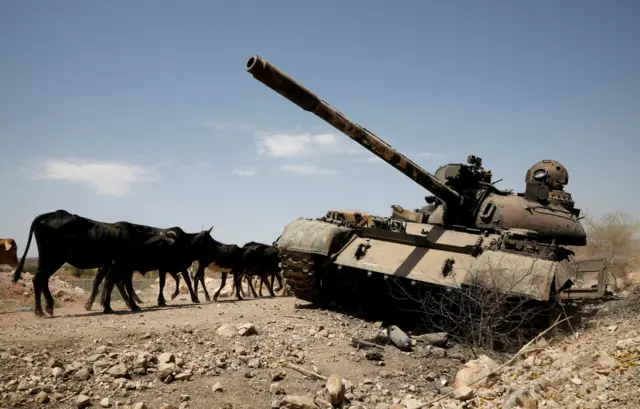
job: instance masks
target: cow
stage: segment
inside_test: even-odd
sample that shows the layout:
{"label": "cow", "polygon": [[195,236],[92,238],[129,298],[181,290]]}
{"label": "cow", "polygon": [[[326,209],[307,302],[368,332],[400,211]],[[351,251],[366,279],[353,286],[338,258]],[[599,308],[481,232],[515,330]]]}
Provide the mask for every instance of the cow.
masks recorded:
{"label": "cow", "polygon": [[[85,304],[85,310],[90,311],[97,295],[100,291],[100,305],[104,307],[104,299],[105,295],[106,281],[103,281],[107,274],[109,266],[104,266],[108,269],[99,269],[94,281],[91,295]],[[180,279],[177,273],[170,271],[167,272],[176,282],[176,288],[174,292],[171,296],[171,300],[174,300],[179,294],[179,287]],[[119,281],[115,283],[126,304],[129,308],[130,307],[128,298],[126,298],[126,292],[124,292],[124,282]],[[136,303],[144,303],[137,294],[134,288],[132,295]],[[165,305],[159,303],[158,306],[166,306]],[[195,301],[195,303],[199,303],[199,301]],[[100,287],[100,281],[102,285]]]}
{"label": "cow", "polygon": [[18,261],[17,246],[14,239],[10,238],[0,239],[0,265],[7,265],[11,267],[15,267],[18,265]]}
{"label": "cow", "polygon": [[33,278],[33,284],[35,301],[34,312],[37,317],[44,317],[41,301],[42,294],[46,301],[45,311],[53,317],[54,301],[48,286],[48,279],[66,263],[80,269],[98,268],[111,264],[125,268],[135,266],[148,259],[163,254],[172,254],[172,246],[176,243],[176,239],[154,229],[126,222],[108,223],[96,221],[61,209],[52,212],[41,214],[32,221],[24,253],[13,276],[13,282],[16,283],[20,278],[32,239],[35,235],[39,255],[37,270]]}
{"label": "cow", "polygon": [[[259,276],[262,282],[266,284],[271,296],[275,296],[273,291],[273,287],[268,285],[267,276],[278,273],[280,269],[279,265],[280,261],[278,250],[275,246],[254,242],[248,242],[241,249],[241,258],[238,264],[239,268],[235,268],[232,272],[234,279],[234,286],[236,290],[236,298],[241,301],[243,298],[240,294],[242,277],[248,276],[248,283],[254,297],[258,297],[250,279],[254,276]],[[222,280],[221,285],[213,297],[216,301],[219,294],[226,284],[226,276],[228,273],[226,271],[222,273]]]}
{"label": "cow", "polygon": [[[186,283],[194,303],[200,303],[192,286],[188,271],[193,261],[208,257],[216,251],[215,242],[210,234],[212,228],[196,233],[186,233],[178,227],[164,229],[152,228],[157,231],[161,231],[168,236],[175,238],[175,243],[169,253],[158,255],[152,259],[140,259],[136,263],[116,262],[106,275],[107,281],[106,287],[103,291],[103,307],[106,314],[112,312],[110,305],[110,296],[113,285],[119,282],[124,283],[129,299],[129,304],[132,311],[140,310],[134,299],[135,293],[132,286],[133,271],[138,271],[144,275],[147,271],[159,270],[160,286],[158,301],[158,306],[166,306],[163,291],[167,272],[181,272]],[[94,291],[98,288],[94,281]]]}
{"label": "cow", "polygon": [[[273,290],[275,292],[279,291],[284,288],[283,279],[280,271],[273,271],[267,275],[272,277],[269,286],[274,289],[275,280],[278,280],[278,288]],[[245,278],[247,282],[251,280],[254,286],[259,283],[258,295],[262,298],[262,290],[264,282],[260,276],[252,275],[244,275],[239,279],[242,284],[242,278]],[[242,296],[246,296],[241,283],[239,290]],[[235,281],[231,291],[232,294],[235,290]],[[284,295],[286,291],[282,293]]]}

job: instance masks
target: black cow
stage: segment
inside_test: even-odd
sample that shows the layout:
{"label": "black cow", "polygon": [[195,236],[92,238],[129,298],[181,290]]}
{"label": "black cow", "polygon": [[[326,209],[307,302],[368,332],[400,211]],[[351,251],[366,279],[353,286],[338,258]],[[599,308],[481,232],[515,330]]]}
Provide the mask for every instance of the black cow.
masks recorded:
{"label": "black cow", "polygon": [[[172,300],[179,295],[179,277],[176,273],[181,272],[184,278],[191,296],[192,302],[199,303],[197,295],[197,286],[195,291],[191,284],[191,280],[188,274],[188,269],[194,261],[193,257],[202,258],[203,251],[198,252],[184,253],[178,259],[170,260],[168,265],[165,263],[159,270],[160,287],[157,304],[159,306],[166,306],[166,302],[163,292],[166,280],[166,274],[170,273],[176,282],[176,289],[171,298]],[[194,237],[195,233],[187,233],[179,227],[173,227],[164,229],[158,228],[152,228],[176,239],[180,243],[186,243]],[[110,270],[106,267],[99,271],[95,278],[91,295],[85,304],[85,309],[90,310],[99,290],[100,284]],[[101,303],[104,307],[104,301],[106,296],[105,287],[102,291]],[[133,293],[129,296],[140,300],[133,289]],[[147,274],[145,273],[154,269],[139,272],[142,274]],[[121,293],[121,284],[116,280]]]}
{"label": "black cow", "polygon": [[35,303],[34,312],[37,316],[44,316],[41,301],[42,294],[46,301],[46,312],[53,317],[54,301],[48,286],[48,280],[66,262],[79,269],[99,268],[116,262],[124,266],[135,265],[141,261],[162,254],[171,254],[176,240],[154,229],[126,222],[108,223],[100,222],[61,210],[35,216],[31,225],[27,244],[22,258],[13,276],[14,283],[20,279],[32,237],[35,236],[39,254],[37,271],[33,278]]}
{"label": "black cow", "polygon": [[194,303],[200,303],[191,285],[188,269],[194,261],[210,256],[217,251],[216,242],[209,234],[212,228],[196,233],[185,233],[181,231],[176,235],[175,228],[165,233],[176,238],[174,244],[169,251],[151,258],[138,259],[133,264],[123,260],[115,263],[111,270],[106,274],[107,284],[103,301],[103,305],[105,313],[111,312],[110,303],[110,295],[114,284],[120,281],[124,282],[129,298],[132,312],[140,310],[133,298],[132,280],[134,271],[138,271],[143,274],[149,271],[159,270],[160,276],[160,293],[158,299],[158,305],[166,305],[163,296],[164,279],[168,271],[181,271]]}
{"label": "black cow", "polygon": [[[98,288],[100,288],[100,305],[104,307],[104,299],[106,295],[106,281],[103,281],[107,274],[111,266],[104,266],[99,269],[95,277],[91,295],[85,304],[85,310],[90,311],[94,302],[98,292]],[[131,308],[127,294],[122,281],[118,281],[116,285],[127,307]],[[180,279],[177,273],[169,271],[169,273],[176,282],[176,288],[174,292],[171,296],[171,300],[175,299],[179,294],[179,287]],[[134,288],[132,296],[136,303],[140,304],[144,303],[138,296]],[[102,282],[101,289],[100,286],[100,282]]]}
{"label": "black cow", "polygon": [[[248,242],[241,249],[241,259],[237,264],[241,267],[232,270],[236,292],[236,298],[240,300],[244,298],[240,294],[242,277],[248,276],[249,287],[252,292],[253,296],[257,298],[258,296],[252,284],[251,279],[254,276],[259,276],[262,283],[266,284],[271,296],[275,296],[273,289],[273,280],[271,287],[266,279],[270,275],[276,275],[280,269],[279,265],[280,261],[278,250],[275,246],[254,242]],[[213,297],[216,301],[219,294],[226,284],[226,278],[227,272],[223,272],[221,285]]]}

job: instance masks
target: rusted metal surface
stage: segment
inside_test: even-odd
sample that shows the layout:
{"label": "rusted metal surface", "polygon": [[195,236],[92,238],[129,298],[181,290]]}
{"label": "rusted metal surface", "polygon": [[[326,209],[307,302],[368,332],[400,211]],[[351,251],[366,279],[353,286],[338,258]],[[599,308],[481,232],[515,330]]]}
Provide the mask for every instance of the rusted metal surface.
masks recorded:
{"label": "rusted metal surface", "polygon": [[490,288],[512,295],[522,296],[546,302],[550,297],[550,288],[553,281],[557,262],[510,253],[489,250],[484,252],[474,261],[469,273],[465,278],[464,284],[473,285]]}
{"label": "rusted metal surface", "polygon": [[596,299],[605,297],[607,290],[607,271],[608,263],[606,258],[595,258],[576,261],[572,266],[570,279],[574,282],[571,288],[562,292],[560,295],[562,299]]}
{"label": "rusted metal surface", "polygon": [[345,238],[351,231],[350,229],[319,221],[299,218],[287,225],[278,241],[277,246],[282,249],[293,251],[300,251],[314,254],[328,256],[335,241]]}

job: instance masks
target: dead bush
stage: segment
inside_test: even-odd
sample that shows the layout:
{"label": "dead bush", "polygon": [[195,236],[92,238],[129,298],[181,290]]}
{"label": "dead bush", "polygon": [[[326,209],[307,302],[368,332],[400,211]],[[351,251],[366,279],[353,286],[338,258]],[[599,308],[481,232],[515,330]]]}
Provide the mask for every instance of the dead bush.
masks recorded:
{"label": "dead bush", "polygon": [[489,265],[474,272],[461,269],[454,273],[454,287],[426,286],[409,286],[396,279],[389,280],[391,296],[399,301],[410,301],[420,314],[425,325],[430,331],[447,332],[454,341],[471,349],[472,353],[477,356],[479,351],[492,352],[509,352],[516,351],[541,331],[547,328],[550,323],[551,314],[558,305],[553,300],[549,303],[534,300],[516,295],[519,289],[529,281],[536,268],[536,262],[526,270],[513,265]]}
{"label": "dead bush", "polygon": [[624,212],[611,212],[596,218],[586,216],[584,225],[587,232],[587,238],[588,242],[585,251],[589,257],[603,257],[607,259],[609,276],[615,291],[620,291],[628,288],[632,283],[630,274],[635,270],[637,261],[635,257],[640,251],[640,239],[638,235],[640,231],[640,223]]}

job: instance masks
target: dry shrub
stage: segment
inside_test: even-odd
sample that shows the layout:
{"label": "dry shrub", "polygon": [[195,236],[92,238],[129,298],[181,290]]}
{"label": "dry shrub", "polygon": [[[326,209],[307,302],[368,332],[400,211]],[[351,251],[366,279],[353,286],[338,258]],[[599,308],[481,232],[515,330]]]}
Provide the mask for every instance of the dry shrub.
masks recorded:
{"label": "dry shrub", "polygon": [[[398,301],[409,301],[416,306],[412,310],[420,314],[425,325],[430,331],[447,332],[454,341],[469,348],[476,357],[479,350],[487,352],[507,352],[516,351],[541,330],[545,329],[549,321],[549,315],[555,303],[549,304],[514,295],[520,287],[534,273],[535,265],[530,268],[516,270],[516,266],[499,262],[495,265],[487,265],[475,272],[459,270],[454,276],[455,287],[425,287],[424,290],[411,288],[396,279],[389,280],[391,296]],[[462,274],[458,280],[456,274]]]}
{"label": "dry shrub", "polygon": [[588,242],[585,251],[589,257],[603,257],[607,259],[609,276],[615,291],[621,291],[632,285],[631,274],[637,266],[637,260],[636,256],[640,251],[640,223],[624,212],[613,212],[605,214],[598,218],[586,217],[584,225],[587,232],[587,238]]}

